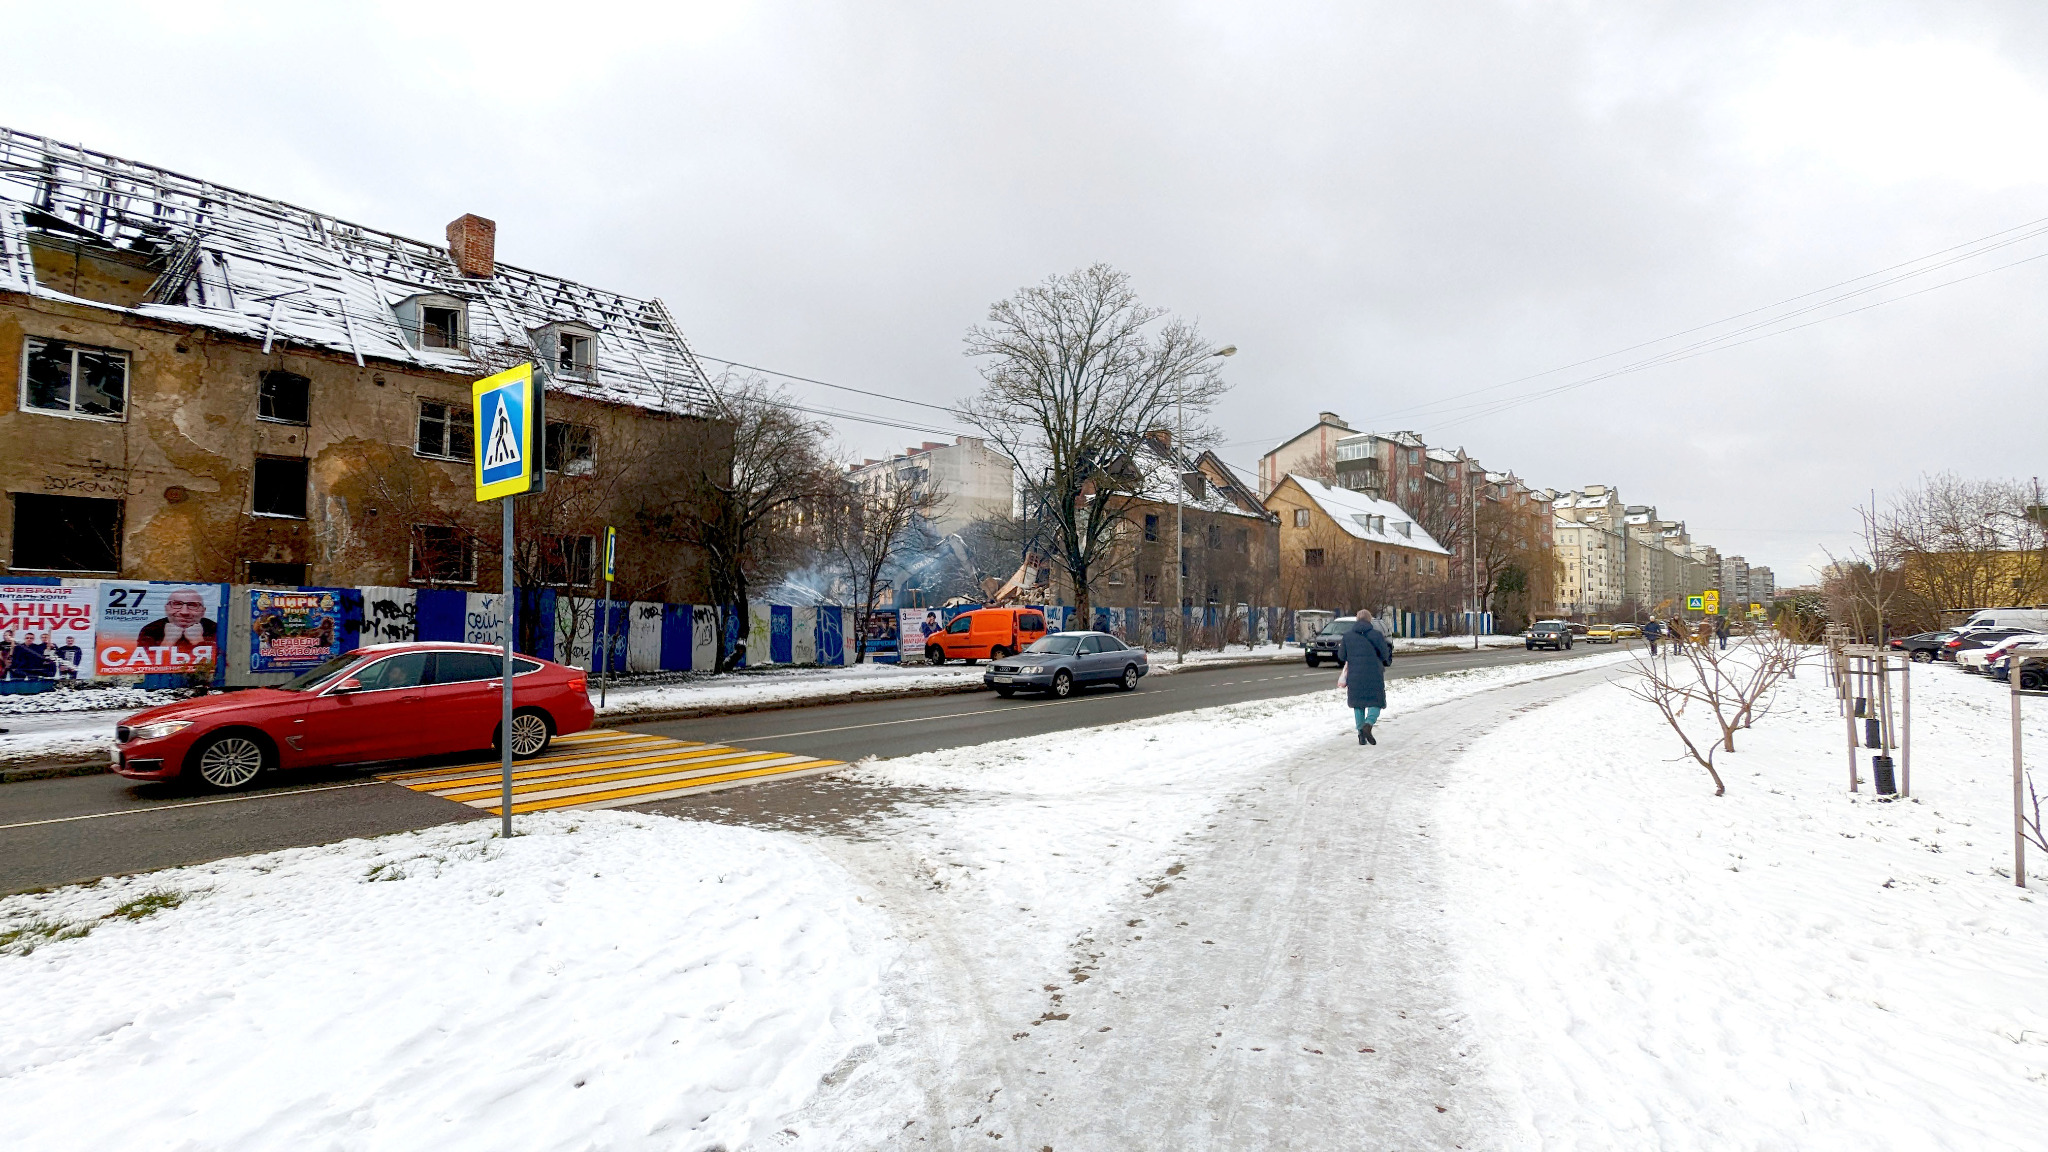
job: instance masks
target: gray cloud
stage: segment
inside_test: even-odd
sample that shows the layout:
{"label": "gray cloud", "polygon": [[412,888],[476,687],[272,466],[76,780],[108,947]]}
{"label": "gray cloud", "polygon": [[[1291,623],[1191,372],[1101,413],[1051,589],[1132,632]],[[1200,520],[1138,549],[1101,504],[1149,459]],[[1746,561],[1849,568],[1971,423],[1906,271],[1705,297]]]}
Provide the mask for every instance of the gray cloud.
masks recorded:
{"label": "gray cloud", "polygon": [[[1927,469],[2023,475],[2039,470],[2041,325],[2048,260],[1807,330],[1471,419],[1419,405],[1620,348],[2045,215],[2033,93],[2048,107],[2048,31],[2040,4],[1643,4],[1588,3],[926,6],[746,6],[437,11],[394,5],[355,17],[259,8],[137,9],[86,28],[47,5],[12,17],[20,41],[68,48],[14,54],[4,121],[426,238],[464,210],[497,218],[503,259],[666,300],[703,352],[933,401],[962,397],[975,383],[959,339],[993,300],[1045,275],[1104,259],[1130,271],[1142,292],[1240,347],[1219,421],[1241,463],[1328,409],[1381,428],[1412,428],[1549,487],[1606,481],[1790,580],[1852,527],[1851,505]],[[1866,82],[1879,94],[1914,61],[2009,85],[1937,103],[1863,115],[1828,105],[1826,91]],[[912,434],[847,423],[848,448],[878,455]],[[828,403],[920,419],[915,410],[803,388]]]}

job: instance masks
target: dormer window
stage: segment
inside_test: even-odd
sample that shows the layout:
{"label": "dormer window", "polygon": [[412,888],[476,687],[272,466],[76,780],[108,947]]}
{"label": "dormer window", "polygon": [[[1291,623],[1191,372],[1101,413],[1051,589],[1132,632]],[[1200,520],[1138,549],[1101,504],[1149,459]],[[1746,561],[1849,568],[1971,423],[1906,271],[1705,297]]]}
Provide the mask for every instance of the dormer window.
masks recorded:
{"label": "dormer window", "polygon": [[468,347],[466,307],[459,298],[431,292],[406,298],[395,303],[394,313],[409,345],[415,348],[462,351]]}
{"label": "dormer window", "polygon": [[534,346],[541,356],[546,357],[555,375],[578,379],[590,379],[596,366],[596,330],[578,322],[556,321],[531,330]]}

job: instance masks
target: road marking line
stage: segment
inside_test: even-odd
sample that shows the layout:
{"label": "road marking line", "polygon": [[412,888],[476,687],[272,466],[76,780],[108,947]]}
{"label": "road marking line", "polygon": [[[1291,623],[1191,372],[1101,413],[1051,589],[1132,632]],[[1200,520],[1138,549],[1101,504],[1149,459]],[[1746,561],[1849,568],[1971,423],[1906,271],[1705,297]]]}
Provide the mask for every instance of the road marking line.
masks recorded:
{"label": "road marking line", "polygon": [[526,804],[515,803],[513,810],[515,814],[585,803],[602,802],[616,807],[618,803],[645,803],[695,791],[712,790],[707,786],[772,775],[777,776],[833,770],[843,766],[842,762],[826,760],[813,760],[791,765],[745,770],[693,781],[689,787],[670,790],[661,784],[614,790],[610,793],[598,793],[579,798],[556,801],[536,801]]}
{"label": "road marking line", "polygon": [[343,784],[287,789],[261,793],[109,811],[29,821],[0,825],[0,831],[109,817],[150,814],[176,809],[274,798],[335,790],[365,787],[383,782],[376,779]]}
{"label": "road marking line", "polygon": [[[690,744],[673,746],[662,750],[628,758],[601,757],[525,770],[514,769],[514,780],[560,776],[661,762],[716,756],[745,750],[725,746]],[[443,789],[503,781],[501,765],[471,765],[445,777],[412,778],[401,781],[409,789],[439,791]]]}
{"label": "road marking line", "polygon": [[[770,752],[753,752],[720,757],[710,760],[664,762],[631,769],[533,780],[514,784],[514,795],[564,793],[588,785],[600,785],[614,781],[663,774],[674,775],[694,771],[709,771],[730,765],[780,758],[790,754]],[[502,795],[501,785],[494,784],[488,787],[434,790],[434,794],[444,798],[466,803],[476,799],[489,799]]]}

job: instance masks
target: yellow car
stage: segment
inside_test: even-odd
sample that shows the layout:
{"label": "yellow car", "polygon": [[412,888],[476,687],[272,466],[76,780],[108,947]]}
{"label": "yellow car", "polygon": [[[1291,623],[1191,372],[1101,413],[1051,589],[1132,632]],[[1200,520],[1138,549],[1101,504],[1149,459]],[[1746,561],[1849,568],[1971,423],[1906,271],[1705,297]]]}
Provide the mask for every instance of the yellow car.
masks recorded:
{"label": "yellow car", "polygon": [[1587,629],[1585,640],[1589,643],[1613,643],[1615,639],[1614,627],[1606,624],[1593,624]]}
{"label": "yellow car", "polygon": [[1632,624],[1617,624],[1612,627],[1612,639],[1616,640],[1641,638],[1642,630],[1639,626]]}

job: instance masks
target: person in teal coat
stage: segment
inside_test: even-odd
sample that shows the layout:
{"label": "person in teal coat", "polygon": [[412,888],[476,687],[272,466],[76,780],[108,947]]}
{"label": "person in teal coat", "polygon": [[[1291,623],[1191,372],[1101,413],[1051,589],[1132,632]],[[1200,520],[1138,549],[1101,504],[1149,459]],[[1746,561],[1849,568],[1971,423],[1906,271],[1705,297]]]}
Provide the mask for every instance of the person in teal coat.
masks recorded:
{"label": "person in teal coat", "polygon": [[1384,669],[1391,665],[1393,653],[1390,641],[1378,629],[1371,612],[1361,609],[1357,614],[1355,627],[1344,634],[1340,651],[1344,662],[1343,681],[1349,706],[1353,709],[1360,744],[1376,744],[1373,727],[1386,704]]}

